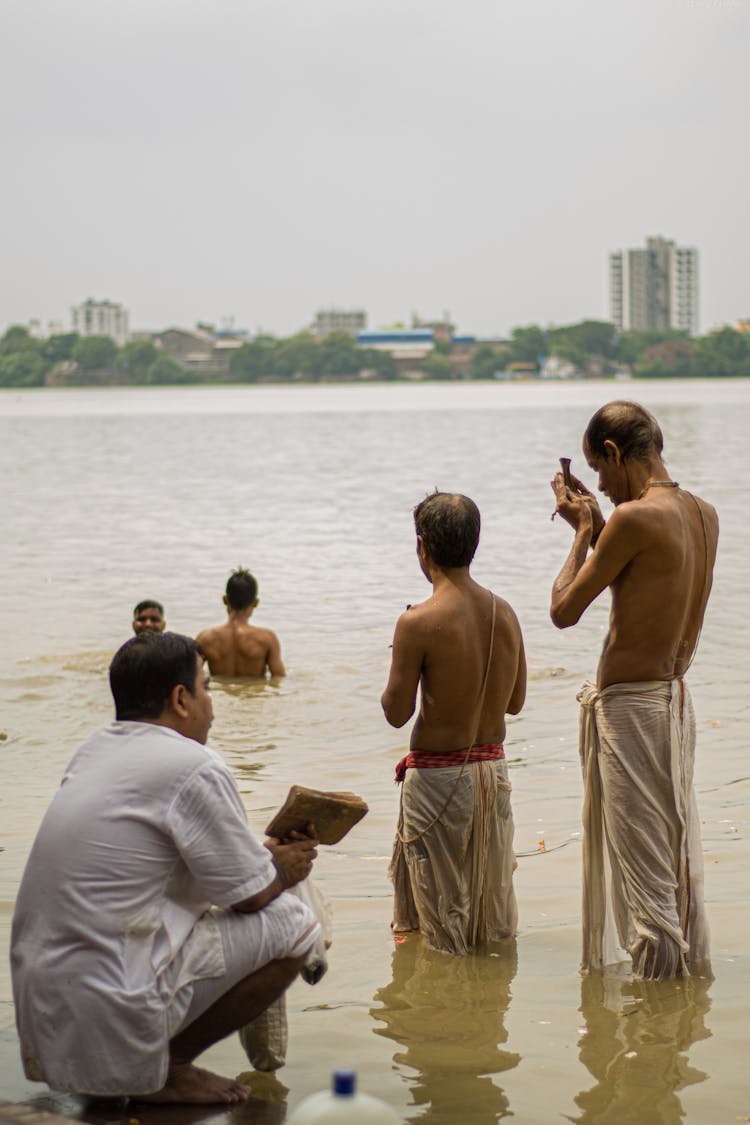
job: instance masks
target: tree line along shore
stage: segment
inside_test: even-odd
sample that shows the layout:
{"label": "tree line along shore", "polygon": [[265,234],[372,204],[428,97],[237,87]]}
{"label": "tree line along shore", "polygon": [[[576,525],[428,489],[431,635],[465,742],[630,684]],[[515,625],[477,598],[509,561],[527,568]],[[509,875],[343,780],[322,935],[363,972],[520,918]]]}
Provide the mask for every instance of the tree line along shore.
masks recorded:
{"label": "tree line along shore", "polygon": [[194,367],[182,357],[175,357],[157,340],[135,339],[120,347],[109,336],[82,336],[72,331],[38,339],[22,326],[11,326],[0,339],[0,387],[193,384],[197,383],[324,382],[351,380],[395,381],[403,378],[436,380],[552,377],[565,378],[603,378],[626,374],[638,378],[733,377],[750,376],[750,334],[725,325],[697,338],[678,331],[618,332],[610,322],[590,320],[575,324],[545,329],[535,325],[514,328],[507,340],[452,341],[437,338],[428,353],[405,364],[396,354],[380,348],[362,347],[347,333],[334,333],[320,340],[307,330],[288,337],[259,336],[228,351],[210,373]]}

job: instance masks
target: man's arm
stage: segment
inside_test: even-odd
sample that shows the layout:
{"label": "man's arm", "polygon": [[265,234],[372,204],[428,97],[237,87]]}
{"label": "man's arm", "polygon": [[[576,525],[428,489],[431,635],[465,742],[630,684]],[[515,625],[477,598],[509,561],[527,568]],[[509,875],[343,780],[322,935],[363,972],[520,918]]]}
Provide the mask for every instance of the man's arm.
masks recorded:
{"label": "man's arm", "polygon": [[216,662],[217,652],[214,642],[214,628],[212,627],[198,633],[195,639],[196,643],[200,648],[209,666],[209,670],[213,673],[212,662]]}
{"label": "man's arm", "polygon": [[524,644],[519,625],[519,650],[517,667],[516,680],[505,713],[515,715],[521,711],[525,701],[527,684],[527,671]]}
{"label": "man's arm", "polygon": [[286,890],[294,886],[309,876],[317,852],[316,848],[317,842],[313,831],[312,836],[294,832],[292,840],[282,843],[272,840],[265,845],[271,853],[276,874],[271,883],[251,897],[232,905],[233,910],[245,913],[253,913],[262,909]]}
{"label": "man's arm", "polygon": [[[592,523],[590,511],[583,501],[575,499],[557,507],[560,513],[575,529],[574,541],[568,556],[553,584],[550,611],[551,618],[556,627],[563,629],[576,624],[586,609],[606,587],[610,586],[641,548],[640,524],[626,508],[618,508],[602,528],[596,550],[586,557],[590,543]],[[569,510],[574,506],[578,509],[575,514]]]}
{"label": "man's arm", "polygon": [[282,677],[286,674],[285,667],[281,655],[280,643],[277,636],[273,632],[269,631],[269,646],[266,661],[269,672],[271,676]]}
{"label": "man's arm", "polygon": [[406,611],[398,620],[394,634],[391,667],[387,686],[381,698],[381,703],[387,722],[397,728],[402,727],[414,713],[419,682],[424,660],[424,648],[419,639],[418,622],[411,611]]}

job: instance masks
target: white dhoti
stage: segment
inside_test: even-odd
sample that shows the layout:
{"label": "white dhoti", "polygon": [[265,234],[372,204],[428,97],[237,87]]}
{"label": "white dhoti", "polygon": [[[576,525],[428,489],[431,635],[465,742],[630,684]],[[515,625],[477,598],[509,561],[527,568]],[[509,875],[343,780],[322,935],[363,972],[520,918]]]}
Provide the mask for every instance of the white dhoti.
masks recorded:
{"label": "white dhoti", "polygon": [[682,679],[614,684],[600,691],[587,682],[577,697],[581,704],[579,747],[584,780],[583,833],[583,972],[631,958],[635,975],[646,980],[668,978],[687,972],[687,964],[708,960],[709,942],[703,895],[703,862],[698,815],[693,785],[695,721],[691,698]]}
{"label": "white dhoti", "polygon": [[479,946],[514,935],[517,923],[517,906],[511,878],[516,865],[513,849],[513,826],[507,765],[504,760],[474,761],[466,767],[446,808],[442,809],[462,767],[408,768],[403,786],[397,833],[395,840],[389,873],[394,884],[394,931],[420,930],[432,948],[462,955]]}

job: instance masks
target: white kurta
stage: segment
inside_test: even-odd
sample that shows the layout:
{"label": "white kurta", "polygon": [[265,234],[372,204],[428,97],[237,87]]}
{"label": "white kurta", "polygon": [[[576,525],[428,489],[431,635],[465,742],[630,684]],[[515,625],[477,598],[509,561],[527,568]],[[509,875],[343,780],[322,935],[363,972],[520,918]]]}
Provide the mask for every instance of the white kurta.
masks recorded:
{"label": "white kurta", "polygon": [[589,682],[580,690],[580,752],[585,791],[583,815],[583,970],[598,969],[631,956],[635,975],[650,980],[687,972],[687,964],[708,960],[709,942],[703,899],[703,865],[699,821],[693,785],[695,721],[689,693],[683,680],[618,683],[599,691]]}
{"label": "white kurta", "polygon": [[[249,831],[242,802],[229,769],[213,751],[167,728],[136,722],[116,722],[88,739],[73,758],[36,837],[19,890],[13,924],[11,957],[18,1029],[26,1075],[61,1090],[95,1094],[139,1094],[160,1089],[166,1078],[169,1036],[174,1022],[173,999],[187,983],[225,974],[223,944],[209,906],[228,907],[263,890],[276,875],[269,852]],[[289,894],[274,902],[274,924],[291,946],[311,926],[311,913]]]}

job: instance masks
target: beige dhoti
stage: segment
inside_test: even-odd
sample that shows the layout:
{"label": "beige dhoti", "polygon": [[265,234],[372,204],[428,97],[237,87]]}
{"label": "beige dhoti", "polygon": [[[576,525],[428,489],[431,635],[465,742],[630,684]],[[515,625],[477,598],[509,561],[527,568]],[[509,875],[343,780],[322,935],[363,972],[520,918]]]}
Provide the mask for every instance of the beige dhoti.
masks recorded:
{"label": "beige dhoti", "polygon": [[[432,948],[462,955],[484,944],[514,935],[517,923],[517,906],[511,878],[516,865],[513,849],[513,826],[507,765],[504,760],[471,762],[455,784],[461,769],[460,765],[426,769],[410,768],[404,780],[398,826],[389,873],[394,884],[394,931],[419,930]],[[443,809],[454,784],[456,789]]]}
{"label": "beige dhoti", "polygon": [[708,960],[709,941],[703,896],[703,863],[698,815],[693,785],[695,722],[691,698],[683,680],[619,683],[599,691],[589,682],[580,691],[580,755],[584,779],[583,836],[583,972],[631,958],[635,975],[644,979],[666,979],[687,972],[687,965]]}

